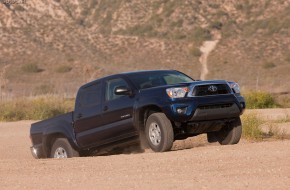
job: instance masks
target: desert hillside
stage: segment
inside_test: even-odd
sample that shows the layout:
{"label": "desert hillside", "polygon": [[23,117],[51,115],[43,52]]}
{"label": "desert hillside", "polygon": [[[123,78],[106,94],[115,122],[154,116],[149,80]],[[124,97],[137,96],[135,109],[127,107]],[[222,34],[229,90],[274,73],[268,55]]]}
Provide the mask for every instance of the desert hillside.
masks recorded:
{"label": "desert hillside", "polygon": [[185,0],[178,1],[170,0],[90,0],[86,1],[76,0],[19,0],[17,4],[8,4],[1,1],[0,8],[0,97],[8,97],[34,95],[50,93],[74,95],[77,88],[83,83],[108,74],[134,70],[155,69],[176,69],[184,72],[196,79],[225,79],[239,82],[244,90],[261,90],[271,92],[279,92],[290,91],[290,30],[290,0],[258,0],[254,1],[218,0],[213,1]]}

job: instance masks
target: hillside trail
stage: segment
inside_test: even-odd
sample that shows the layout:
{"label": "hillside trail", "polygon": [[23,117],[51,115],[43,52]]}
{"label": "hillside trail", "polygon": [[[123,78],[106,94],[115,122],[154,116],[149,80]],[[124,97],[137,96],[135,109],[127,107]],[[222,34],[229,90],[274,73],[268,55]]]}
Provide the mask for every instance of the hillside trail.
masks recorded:
{"label": "hillside trail", "polygon": [[6,95],[4,89],[5,91],[5,87],[6,88],[9,81],[8,80],[6,77],[6,73],[8,69],[11,65],[10,64],[6,64],[0,71],[0,98],[1,98]]}
{"label": "hillside trail", "polygon": [[202,54],[199,59],[200,62],[202,66],[201,71],[200,80],[205,80],[208,73],[208,65],[207,60],[209,55],[215,48],[218,42],[220,41],[221,37],[221,33],[217,31],[214,31],[213,34],[213,40],[209,41],[204,41],[201,47],[200,46],[200,50]]}

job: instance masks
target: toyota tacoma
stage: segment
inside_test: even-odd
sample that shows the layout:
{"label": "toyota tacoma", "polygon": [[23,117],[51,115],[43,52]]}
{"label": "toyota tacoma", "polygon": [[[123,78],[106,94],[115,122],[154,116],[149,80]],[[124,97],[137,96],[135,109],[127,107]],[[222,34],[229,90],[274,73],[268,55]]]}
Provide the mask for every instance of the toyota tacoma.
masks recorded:
{"label": "toyota tacoma", "polygon": [[74,111],[69,113],[31,124],[30,137],[32,142],[31,153],[36,158],[67,158],[87,155],[93,152],[99,152],[116,148],[128,147],[134,144],[143,144],[157,152],[169,151],[172,147],[174,141],[184,139],[206,133],[209,142],[218,142],[222,145],[237,144],[241,138],[242,128],[240,116],[245,111],[245,100],[240,94],[240,89],[238,83],[221,80],[208,80],[204,81],[194,80],[185,74],[174,70],[155,70],[153,71],[142,71],[123,73],[105,77],[88,83],[79,88],[76,98]]}

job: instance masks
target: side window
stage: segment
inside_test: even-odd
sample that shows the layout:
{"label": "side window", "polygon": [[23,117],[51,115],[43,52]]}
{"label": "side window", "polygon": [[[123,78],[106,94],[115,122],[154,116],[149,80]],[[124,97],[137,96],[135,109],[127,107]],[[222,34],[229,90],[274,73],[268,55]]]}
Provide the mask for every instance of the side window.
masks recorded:
{"label": "side window", "polygon": [[98,83],[84,89],[80,97],[80,102],[82,107],[89,107],[95,105],[97,105],[101,103],[101,85],[102,84]]}
{"label": "side window", "polygon": [[106,81],[106,89],[105,93],[106,93],[105,95],[106,101],[109,101],[117,99],[123,96],[125,95],[116,95],[114,92],[117,86],[118,87],[122,86],[127,87],[129,87],[127,83],[124,79],[120,78],[116,78],[118,79],[113,79]]}

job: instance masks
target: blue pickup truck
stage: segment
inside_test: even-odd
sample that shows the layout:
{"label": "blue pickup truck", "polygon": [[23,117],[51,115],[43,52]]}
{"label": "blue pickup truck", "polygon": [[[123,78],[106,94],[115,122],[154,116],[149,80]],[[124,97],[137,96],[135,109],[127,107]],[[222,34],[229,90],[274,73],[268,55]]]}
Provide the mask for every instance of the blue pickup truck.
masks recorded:
{"label": "blue pickup truck", "polygon": [[31,124],[30,137],[32,142],[31,153],[36,158],[67,158],[80,156],[112,149],[118,147],[126,147],[135,144],[142,144],[157,152],[169,151],[172,147],[174,141],[184,139],[206,133],[209,142],[218,142],[222,145],[234,144],[238,143],[241,137],[242,127],[240,116],[245,111],[245,100],[240,94],[240,89],[238,83],[219,80],[197,81],[178,71],[172,70],[155,70],[151,71],[142,71],[123,73],[105,77],[88,83],[80,87],[77,94],[74,111],[69,113]]}

